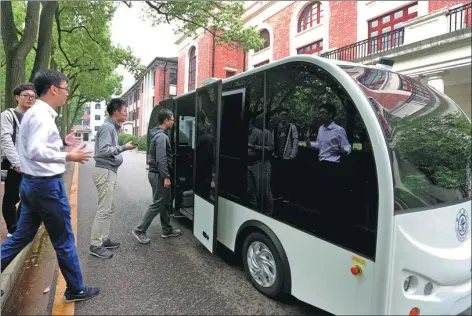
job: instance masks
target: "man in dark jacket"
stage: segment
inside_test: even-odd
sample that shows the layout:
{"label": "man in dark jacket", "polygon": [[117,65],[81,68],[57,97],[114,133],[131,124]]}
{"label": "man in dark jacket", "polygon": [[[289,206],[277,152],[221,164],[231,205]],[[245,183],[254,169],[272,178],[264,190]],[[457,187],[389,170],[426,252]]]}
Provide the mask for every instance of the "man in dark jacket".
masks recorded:
{"label": "man in dark jacket", "polygon": [[170,171],[171,169],[173,156],[168,136],[167,131],[173,128],[174,122],[174,115],[169,109],[162,109],[158,114],[158,119],[159,127],[151,128],[150,135],[149,166],[148,178],[152,188],[153,202],[144,215],[140,225],[131,231],[141,244],[146,244],[150,243],[150,239],[146,236],[146,232],[155,217],[160,214],[162,230],[161,236],[164,238],[177,236],[181,234],[181,230],[173,228],[170,224],[169,206],[171,201],[171,175]]}

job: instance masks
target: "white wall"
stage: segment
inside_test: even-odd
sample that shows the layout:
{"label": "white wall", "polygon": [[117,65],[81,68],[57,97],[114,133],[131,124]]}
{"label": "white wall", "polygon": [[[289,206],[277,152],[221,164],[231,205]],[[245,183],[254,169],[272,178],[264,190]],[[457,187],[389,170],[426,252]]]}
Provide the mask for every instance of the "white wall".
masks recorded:
{"label": "white wall", "polygon": [[445,85],[445,93],[452,99],[462,108],[469,118],[471,118],[471,102],[472,98],[471,89],[471,82],[466,83],[457,84],[450,86]]}

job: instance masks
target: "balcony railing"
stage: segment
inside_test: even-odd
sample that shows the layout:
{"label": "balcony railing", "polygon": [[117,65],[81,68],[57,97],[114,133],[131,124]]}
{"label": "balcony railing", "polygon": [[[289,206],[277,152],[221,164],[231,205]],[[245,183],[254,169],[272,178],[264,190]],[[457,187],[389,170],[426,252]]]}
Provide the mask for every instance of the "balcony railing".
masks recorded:
{"label": "balcony railing", "polygon": [[464,5],[450,10],[447,14],[448,23],[449,27],[449,32],[453,32],[459,30],[472,26],[472,2]]}
{"label": "balcony railing", "polygon": [[[381,52],[387,51],[401,46],[404,44],[405,34],[405,28],[402,27],[395,30],[358,42],[340,48],[326,53],[320,54],[320,56],[330,59],[335,59],[345,61],[352,61],[359,59]],[[452,32],[470,27],[472,26],[472,3],[467,4],[450,10],[446,15],[448,23],[448,30],[445,32]]]}
{"label": "balcony railing", "polygon": [[350,61],[366,57],[370,55],[396,48],[404,44],[404,28],[398,28],[398,29],[358,42],[352,44],[320,55],[322,57],[330,59],[335,59],[345,61]]}

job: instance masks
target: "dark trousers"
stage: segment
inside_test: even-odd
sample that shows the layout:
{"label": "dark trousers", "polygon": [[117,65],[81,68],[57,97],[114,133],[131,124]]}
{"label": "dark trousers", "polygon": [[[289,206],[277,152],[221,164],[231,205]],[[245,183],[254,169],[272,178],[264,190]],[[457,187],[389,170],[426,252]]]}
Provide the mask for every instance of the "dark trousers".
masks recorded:
{"label": "dark trousers", "polygon": [[16,205],[20,200],[19,192],[22,178],[21,174],[10,168],[7,173],[7,177],[4,184],[5,190],[3,198],[2,207],[2,211],[6,224],[8,233],[12,234],[16,230],[19,217],[20,217],[21,203],[20,204],[17,211]]}
{"label": "dark trousers", "polygon": [[247,167],[247,182],[248,202],[251,207],[255,210],[262,209],[263,212],[269,213],[273,213],[273,198],[271,188],[270,186],[272,170],[271,161],[267,161],[265,162],[258,162]]}
{"label": "dark trousers", "polygon": [[164,187],[164,179],[158,173],[148,172],[148,178],[152,188],[153,202],[148,209],[144,215],[141,224],[135,229],[140,232],[145,233],[151,224],[154,218],[159,214],[163,233],[167,234],[172,232],[172,227],[170,224],[170,206],[172,194],[171,193],[171,187],[167,188]]}
{"label": "dark trousers", "polygon": [[2,272],[21,250],[32,241],[37,232],[41,222],[44,222],[45,226],[57,255],[59,266],[67,284],[67,288],[73,291],[78,291],[83,289],[83,280],[79,262],[75,245],[75,240],[71,224],[70,215],[71,209],[67,198],[62,177],[47,179],[31,179],[24,177],[20,187],[20,194],[22,202],[22,210],[16,230],[11,237],[6,239],[1,248],[1,270]]}

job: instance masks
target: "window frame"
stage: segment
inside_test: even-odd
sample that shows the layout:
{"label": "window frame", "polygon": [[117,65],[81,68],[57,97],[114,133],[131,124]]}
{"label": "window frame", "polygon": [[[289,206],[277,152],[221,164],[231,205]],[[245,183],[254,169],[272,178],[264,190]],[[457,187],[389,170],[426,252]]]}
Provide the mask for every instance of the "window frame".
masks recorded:
{"label": "window frame", "polygon": [[188,63],[189,61],[188,76],[188,91],[192,91],[196,89],[196,61],[196,49],[193,45],[189,52]]}
{"label": "window frame", "polygon": [[264,28],[260,30],[259,35],[264,41],[264,44],[262,48],[256,51],[257,52],[258,52],[270,47],[271,45],[270,36],[270,32],[265,28]]}
{"label": "window frame", "polygon": [[178,70],[175,68],[170,68],[169,71],[169,84],[172,85],[177,85],[178,81]]}
{"label": "window frame", "polygon": [[257,64],[253,65],[253,68],[257,68],[259,67],[267,64],[271,62],[270,61],[269,59],[267,60],[266,60]]}
{"label": "window frame", "polygon": [[[297,55],[306,54],[310,55],[316,53],[323,51],[323,39],[321,39],[304,46],[297,48]],[[316,44],[316,48],[315,49],[309,48]],[[310,49],[309,50],[305,52],[306,48],[308,48]]]}
{"label": "window frame", "polygon": [[[315,1],[308,4],[301,12],[297,22],[297,33],[300,33],[309,29],[317,25],[321,24],[323,16],[323,10],[322,5],[320,1]],[[313,11],[316,7],[316,19],[313,19]],[[309,26],[307,25],[309,21]]]}
{"label": "window frame", "polygon": [[[367,21],[368,27],[369,53],[375,53],[380,52],[384,49],[383,45],[388,45],[386,50],[401,46],[404,40],[404,31],[395,32],[395,25],[405,22],[418,16],[418,3],[417,1],[396,9],[377,17]],[[408,13],[409,9],[416,6],[416,12]],[[400,12],[402,12],[402,16],[396,19],[394,15]],[[387,28],[391,29],[388,32],[382,33],[382,31]],[[390,38],[387,40],[384,39],[384,34],[388,33],[389,35],[385,38]],[[381,21],[388,17],[388,21],[386,23]],[[377,22],[376,26],[372,26],[373,22]],[[372,36],[373,32],[377,32],[377,35]]]}

